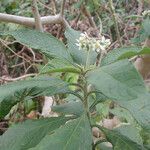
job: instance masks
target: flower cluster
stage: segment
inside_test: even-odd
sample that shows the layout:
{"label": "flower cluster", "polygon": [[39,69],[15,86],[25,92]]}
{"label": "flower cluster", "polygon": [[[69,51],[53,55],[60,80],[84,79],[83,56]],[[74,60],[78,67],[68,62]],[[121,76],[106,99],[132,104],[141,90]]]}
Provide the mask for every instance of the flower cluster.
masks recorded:
{"label": "flower cluster", "polygon": [[146,10],[141,14],[145,17],[146,16],[150,16],[150,10]]}
{"label": "flower cluster", "polygon": [[102,35],[101,39],[97,39],[92,37],[89,37],[86,32],[85,33],[81,33],[79,40],[78,38],[77,41],[78,43],[75,44],[79,47],[79,50],[91,51],[95,51],[98,52],[98,53],[103,51],[104,53],[106,49],[110,44],[111,42],[110,43],[110,39],[105,39],[104,35],[103,37]]}

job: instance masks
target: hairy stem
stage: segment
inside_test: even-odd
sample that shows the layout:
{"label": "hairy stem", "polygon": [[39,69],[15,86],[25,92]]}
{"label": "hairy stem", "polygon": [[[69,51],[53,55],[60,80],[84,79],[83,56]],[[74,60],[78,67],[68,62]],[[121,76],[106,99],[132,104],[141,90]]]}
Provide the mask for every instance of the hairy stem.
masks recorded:
{"label": "hairy stem", "polygon": [[88,51],[87,54],[85,67],[87,70],[87,68],[89,64],[89,55],[90,51]]}
{"label": "hairy stem", "polygon": [[88,102],[88,95],[87,97],[88,94],[87,83],[85,83],[84,88],[84,103],[85,109],[89,117],[89,115]]}

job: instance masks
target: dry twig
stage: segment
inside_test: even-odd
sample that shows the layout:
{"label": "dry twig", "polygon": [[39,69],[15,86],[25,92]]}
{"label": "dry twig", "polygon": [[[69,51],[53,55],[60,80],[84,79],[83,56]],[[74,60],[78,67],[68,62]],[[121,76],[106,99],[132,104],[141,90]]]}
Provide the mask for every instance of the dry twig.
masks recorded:
{"label": "dry twig", "polygon": [[33,74],[26,74],[22,76],[16,78],[4,77],[0,77],[0,80],[3,81],[11,82],[24,79],[28,77],[32,77],[38,75],[35,73],[31,73]]}

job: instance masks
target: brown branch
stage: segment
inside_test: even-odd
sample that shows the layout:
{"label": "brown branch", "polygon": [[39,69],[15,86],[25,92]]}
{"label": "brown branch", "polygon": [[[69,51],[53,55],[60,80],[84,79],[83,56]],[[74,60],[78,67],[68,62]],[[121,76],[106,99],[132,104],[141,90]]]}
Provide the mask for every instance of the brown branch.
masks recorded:
{"label": "brown branch", "polygon": [[[2,13],[0,13],[0,22],[8,22],[18,24],[29,27],[34,27],[35,25],[35,19],[33,19],[35,18],[25,17],[14,15]],[[65,22],[62,18],[60,14],[56,14],[58,15],[51,16],[47,16],[41,17],[41,21],[42,25],[49,24],[55,24],[59,23],[57,24],[65,23]]]}
{"label": "brown branch", "polygon": [[28,27],[32,27],[37,26],[35,27],[41,30],[42,30],[42,25],[51,24],[61,24],[65,27],[69,26],[69,25],[63,16],[64,12],[64,10],[65,0],[62,1],[62,4],[60,13],[56,15],[52,15],[41,17],[40,17],[37,5],[37,0],[33,0],[33,10],[34,18],[20,16],[8,14],[2,13],[0,13],[0,22],[8,22],[22,25]]}

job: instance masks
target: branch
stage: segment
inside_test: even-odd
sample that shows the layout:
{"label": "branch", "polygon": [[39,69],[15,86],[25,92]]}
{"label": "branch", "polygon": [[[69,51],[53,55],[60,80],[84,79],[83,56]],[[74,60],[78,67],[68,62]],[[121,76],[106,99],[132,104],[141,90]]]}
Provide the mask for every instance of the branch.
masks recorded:
{"label": "branch", "polygon": [[64,15],[64,11],[65,3],[66,0],[62,0],[61,8],[60,13],[61,17],[62,16]]}
{"label": "branch", "polygon": [[0,77],[0,80],[5,81],[11,82],[15,81],[22,80],[28,77],[33,77],[37,75],[36,73],[31,73],[33,74],[27,74],[16,78],[6,77]]}
{"label": "branch", "polygon": [[41,19],[38,8],[37,4],[37,0],[33,0],[32,3],[33,7],[32,5],[32,10],[35,20],[35,25],[36,29],[41,30],[39,31],[43,32],[43,27],[42,26]]}
{"label": "branch", "polygon": [[[8,22],[18,24],[29,27],[34,27],[35,25],[35,20],[34,18],[26,17],[25,17],[14,15],[2,13],[0,13],[0,22]],[[49,24],[53,24],[57,23],[59,24],[64,23],[62,24],[66,25],[66,23],[62,18],[60,14],[53,16],[47,16],[41,17],[41,21],[42,25]]]}

